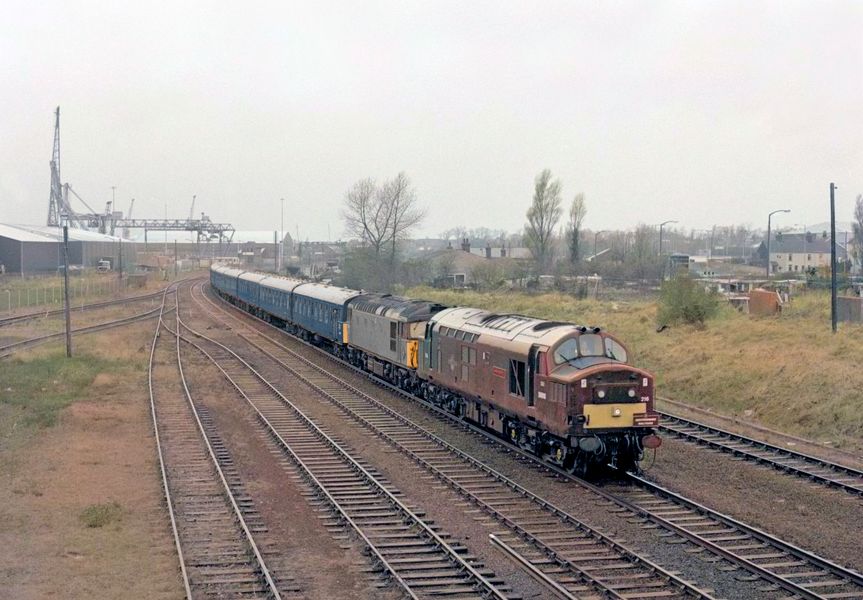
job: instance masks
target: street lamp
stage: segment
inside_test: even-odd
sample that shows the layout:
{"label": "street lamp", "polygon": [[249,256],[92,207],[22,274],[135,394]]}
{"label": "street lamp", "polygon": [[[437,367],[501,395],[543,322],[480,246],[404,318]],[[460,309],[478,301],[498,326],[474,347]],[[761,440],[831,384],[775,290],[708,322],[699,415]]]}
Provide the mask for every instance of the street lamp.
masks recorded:
{"label": "street lamp", "polygon": [[767,258],[766,275],[769,280],[770,275],[771,263],[771,254],[770,250],[771,244],[771,220],[773,215],[779,213],[789,213],[792,211],[789,209],[779,209],[773,211],[769,213],[768,218],[767,241]]}
{"label": "street lamp", "polygon": [[597,239],[599,234],[607,232],[605,231],[607,230],[603,230],[595,232],[594,237],[594,253],[593,257],[594,263],[597,259]]}
{"label": "street lamp", "polygon": [[679,223],[675,220],[669,220],[664,222],[659,225],[659,254],[660,258],[662,255],[663,233],[663,229],[665,225],[673,223]]}

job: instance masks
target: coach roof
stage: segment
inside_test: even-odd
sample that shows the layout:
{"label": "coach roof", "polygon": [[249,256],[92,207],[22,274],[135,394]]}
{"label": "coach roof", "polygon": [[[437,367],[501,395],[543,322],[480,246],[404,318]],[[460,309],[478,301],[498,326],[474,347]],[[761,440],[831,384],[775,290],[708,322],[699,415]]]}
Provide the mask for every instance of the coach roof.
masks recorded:
{"label": "coach roof", "polygon": [[227,276],[233,277],[237,277],[243,273],[243,270],[228,266],[219,264],[211,265],[211,270],[217,273]]}
{"label": "coach roof", "polygon": [[260,282],[262,286],[272,289],[275,289],[287,292],[293,291],[296,287],[305,283],[304,281],[297,279],[274,275],[270,275]]}
{"label": "coach roof", "polygon": [[295,295],[302,296],[338,305],[344,305],[347,301],[360,295],[362,292],[340,287],[323,284],[308,282],[310,283],[303,283],[295,287],[293,291]]}

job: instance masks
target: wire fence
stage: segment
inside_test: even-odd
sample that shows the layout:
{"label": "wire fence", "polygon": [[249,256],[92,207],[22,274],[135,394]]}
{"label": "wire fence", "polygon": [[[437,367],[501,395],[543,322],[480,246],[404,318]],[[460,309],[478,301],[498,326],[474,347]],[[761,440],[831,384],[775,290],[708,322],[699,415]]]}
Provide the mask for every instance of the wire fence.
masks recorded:
{"label": "wire fence", "polygon": [[[23,285],[0,287],[0,312],[9,313],[17,312],[19,309],[44,307],[48,310],[63,306],[63,289],[62,284],[40,285],[32,283],[28,285]],[[90,302],[123,294],[129,289],[129,283],[127,279],[107,279],[96,281],[87,278],[80,280],[70,280],[69,287],[70,301],[72,305],[82,305]]]}

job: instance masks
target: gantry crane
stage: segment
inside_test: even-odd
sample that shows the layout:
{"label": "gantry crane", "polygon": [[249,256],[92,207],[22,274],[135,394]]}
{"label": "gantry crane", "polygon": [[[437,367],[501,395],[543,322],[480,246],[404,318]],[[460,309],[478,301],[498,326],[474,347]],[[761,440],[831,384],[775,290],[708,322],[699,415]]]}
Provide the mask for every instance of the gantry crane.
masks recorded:
{"label": "gantry crane", "polygon": [[[116,228],[122,228],[123,236],[128,238],[129,228],[144,228],[146,241],[146,231],[189,231],[197,234],[197,241],[222,240],[226,238],[231,241],[235,230],[231,224],[214,222],[202,212],[200,220],[194,218],[195,195],[188,219],[132,219],[133,198],[131,202],[127,218],[123,218],[121,213],[113,211],[113,200],[108,202],[103,213],[96,212],[74,191],[68,183],[62,183],[60,172],[60,106],[55,111],[54,142],[50,164],[51,178],[47,224],[56,227],[67,225],[71,227],[93,229],[114,235]],[[91,212],[79,213],[74,210],[69,202],[70,192]]]}

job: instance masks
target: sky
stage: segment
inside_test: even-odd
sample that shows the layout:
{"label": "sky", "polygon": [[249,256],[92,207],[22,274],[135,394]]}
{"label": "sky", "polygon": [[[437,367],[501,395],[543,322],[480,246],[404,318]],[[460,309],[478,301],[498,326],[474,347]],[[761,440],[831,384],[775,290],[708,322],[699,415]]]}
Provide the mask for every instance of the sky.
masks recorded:
{"label": "sky", "polygon": [[136,217],[188,216],[192,196],[197,195],[196,211],[241,229],[279,229],[283,197],[285,229],[307,240],[339,239],[344,235],[340,211],[345,191],[359,178],[385,179],[406,171],[428,215],[417,235],[434,235],[456,226],[521,230],[532,194],[534,176],[547,167],[562,181],[564,204],[583,191],[589,208],[584,225],[590,229],[621,229],[673,219],[686,229],[738,223],[764,228],[769,210],[789,208],[773,222],[788,226],[829,220],[829,182],[836,182],[838,220],[850,220],[855,196],[863,191],[863,10],[861,1],[517,2],[161,2],[5,1],[0,24],[0,222],[44,224],[47,215],[54,107],[61,106],[62,177],[95,209],[102,209],[116,187],[117,208],[124,211],[134,196]]}

